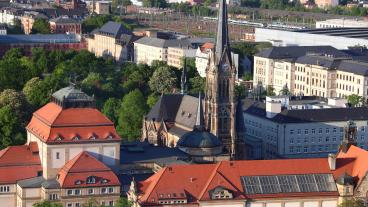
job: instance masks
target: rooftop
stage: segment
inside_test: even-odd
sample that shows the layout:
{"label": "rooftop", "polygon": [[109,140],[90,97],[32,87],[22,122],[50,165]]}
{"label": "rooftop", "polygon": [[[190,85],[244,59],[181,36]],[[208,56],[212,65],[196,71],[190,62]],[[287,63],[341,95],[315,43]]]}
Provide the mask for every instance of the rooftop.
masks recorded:
{"label": "rooftop", "polygon": [[165,48],[170,47],[188,47],[192,45],[188,39],[162,39],[151,37],[143,37],[133,43],[147,45],[155,47]]}
{"label": "rooftop", "polygon": [[343,28],[326,28],[312,29],[308,29],[296,30],[293,32],[306,33],[313,34],[317,34],[331,36],[337,36],[349,38],[353,38],[368,39],[368,27],[353,28],[345,27]]}
{"label": "rooftop", "polygon": [[62,43],[78,43],[82,40],[80,40],[80,36],[76,34],[40,34],[22,35],[18,34],[20,35],[0,35],[0,45],[3,44],[31,44],[38,43],[38,44],[42,43],[46,44],[51,43],[55,44]]}

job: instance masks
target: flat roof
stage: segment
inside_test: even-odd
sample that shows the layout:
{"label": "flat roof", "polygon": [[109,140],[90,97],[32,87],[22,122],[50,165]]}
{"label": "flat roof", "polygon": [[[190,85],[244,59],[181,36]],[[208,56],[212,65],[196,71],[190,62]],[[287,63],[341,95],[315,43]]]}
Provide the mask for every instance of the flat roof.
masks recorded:
{"label": "flat roof", "polygon": [[338,36],[350,38],[357,38],[368,39],[368,27],[350,28],[345,27],[343,28],[329,28],[309,29],[305,29],[292,31],[295,32],[303,33],[316,34],[333,36]]}
{"label": "flat roof", "polygon": [[73,34],[34,34],[32,35],[0,35],[0,44],[14,44],[21,43],[25,44],[38,43],[79,43],[80,39],[79,35]]}

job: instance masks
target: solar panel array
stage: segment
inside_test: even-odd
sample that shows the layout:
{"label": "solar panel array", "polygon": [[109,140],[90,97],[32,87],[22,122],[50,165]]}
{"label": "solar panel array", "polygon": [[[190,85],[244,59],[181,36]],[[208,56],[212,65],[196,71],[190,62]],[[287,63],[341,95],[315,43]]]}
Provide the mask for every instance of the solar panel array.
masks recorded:
{"label": "solar panel array", "polygon": [[247,194],[264,194],[287,193],[310,192],[333,192],[337,190],[332,174],[304,174],[300,175],[284,175],[262,176],[242,176],[241,178],[242,184],[244,189]]}

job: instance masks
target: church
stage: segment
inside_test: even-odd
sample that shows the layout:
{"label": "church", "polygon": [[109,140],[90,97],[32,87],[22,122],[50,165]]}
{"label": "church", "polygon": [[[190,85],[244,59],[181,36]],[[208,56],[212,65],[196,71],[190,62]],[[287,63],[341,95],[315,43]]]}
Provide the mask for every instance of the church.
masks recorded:
{"label": "church", "polygon": [[206,70],[206,87],[204,96],[202,100],[201,94],[197,97],[185,94],[186,90],[186,69],[184,64],[182,77],[181,94],[163,94],[149,113],[145,116],[142,129],[142,140],[158,146],[177,147],[192,156],[195,162],[217,162],[223,160],[245,159],[245,146],[243,141],[244,131],[244,121],[241,101],[236,99],[234,92],[236,70],[231,57],[230,45],[228,33],[227,10],[226,3],[220,2],[215,49],[211,51],[209,63]]}

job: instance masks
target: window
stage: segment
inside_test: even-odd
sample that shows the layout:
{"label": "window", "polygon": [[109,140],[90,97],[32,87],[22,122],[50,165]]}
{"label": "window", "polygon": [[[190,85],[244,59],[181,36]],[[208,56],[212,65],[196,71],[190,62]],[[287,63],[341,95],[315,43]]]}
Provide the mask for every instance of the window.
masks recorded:
{"label": "window", "polygon": [[319,129],[318,133],[321,134],[322,132],[322,128],[319,128]]}
{"label": "window", "polygon": [[72,203],[67,203],[67,207],[72,207]]}
{"label": "window", "polygon": [[305,132],[303,133],[308,134],[309,133],[307,128],[306,130],[305,128]]}
{"label": "window", "polygon": [[337,129],[335,128],[333,128],[333,133],[336,133]]}
{"label": "window", "polygon": [[90,195],[94,193],[94,189],[90,188],[89,190],[88,188],[88,194]]}
{"label": "window", "polygon": [[292,137],[290,140],[290,144],[293,144],[294,143],[294,139]]}
{"label": "window", "polygon": [[102,194],[106,194],[107,193],[107,189],[106,188],[102,188],[101,191]]}
{"label": "window", "polygon": [[80,203],[75,203],[75,207],[80,207]]}
{"label": "window", "polygon": [[50,194],[49,196],[49,200],[57,200],[58,199],[58,195],[56,194]]}
{"label": "window", "polygon": [[113,201],[109,201],[109,206],[114,206],[114,202]]}
{"label": "window", "polygon": [[80,189],[76,189],[74,192],[75,195],[80,195],[81,191],[80,193]]}
{"label": "window", "polygon": [[10,192],[10,186],[0,186],[0,193]]}
{"label": "window", "polygon": [[304,148],[304,152],[307,153],[308,151],[308,146],[305,146]]}
{"label": "window", "polygon": [[56,152],[56,159],[60,159],[60,153],[58,152]]}
{"label": "window", "polygon": [[361,140],[364,140],[364,135],[361,135]]}
{"label": "window", "polygon": [[73,190],[67,190],[67,195],[73,195]]}
{"label": "window", "polygon": [[364,126],[363,125],[361,128],[360,126],[360,129],[363,133],[365,130]]}
{"label": "window", "polygon": [[301,129],[298,129],[297,132],[299,134],[301,134]]}
{"label": "window", "polygon": [[329,131],[329,128],[326,128],[326,132],[328,135]]}
{"label": "window", "polygon": [[327,138],[326,136],[326,142],[329,142],[330,141],[328,136]]}
{"label": "window", "polygon": [[114,188],[113,187],[109,187],[108,191],[109,193],[113,193],[114,192]]}
{"label": "window", "polygon": [[294,130],[290,130],[290,134],[294,134]]}
{"label": "window", "polygon": [[311,132],[313,134],[315,134],[315,129],[312,129]]}

